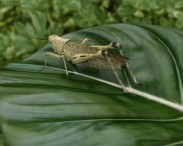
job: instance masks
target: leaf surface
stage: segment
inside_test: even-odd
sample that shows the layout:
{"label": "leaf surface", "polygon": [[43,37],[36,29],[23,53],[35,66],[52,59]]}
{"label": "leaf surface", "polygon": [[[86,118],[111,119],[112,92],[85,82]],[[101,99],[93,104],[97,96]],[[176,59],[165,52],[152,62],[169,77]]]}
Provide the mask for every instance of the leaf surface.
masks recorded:
{"label": "leaf surface", "polygon": [[122,44],[123,50],[116,50],[112,53],[121,54],[122,52],[131,59],[128,62],[139,82],[143,83],[147,88],[140,87],[134,84],[127,70],[118,72],[124,83],[132,94],[123,93],[119,84],[112,71],[107,71],[100,69],[93,69],[83,65],[74,65],[68,62],[69,75],[67,79],[62,61],[51,57],[47,58],[49,67],[40,72],[38,71],[44,66],[44,54],[52,49],[49,44],[36,53],[22,62],[11,64],[2,69],[0,73],[0,112],[2,132],[7,144],[13,146],[56,146],[60,145],[67,146],[89,146],[98,145],[119,146],[123,145],[128,146],[148,146],[182,144],[183,122],[182,116],[183,112],[182,100],[183,100],[182,86],[183,80],[183,63],[182,59],[183,49],[183,32],[179,30],[148,25],[113,24],[81,30],[62,36],[78,42],[87,37],[91,40],[91,45],[104,45],[109,44],[112,40]]}

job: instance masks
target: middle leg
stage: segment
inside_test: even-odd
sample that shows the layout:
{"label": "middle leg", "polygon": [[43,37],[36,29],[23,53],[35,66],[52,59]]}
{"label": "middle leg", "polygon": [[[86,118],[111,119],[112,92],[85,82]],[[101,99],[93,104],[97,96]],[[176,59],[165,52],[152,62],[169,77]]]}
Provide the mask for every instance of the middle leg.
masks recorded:
{"label": "middle leg", "polygon": [[111,48],[122,48],[122,45],[120,43],[112,42],[108,45],[100,46],[90,46],[93,48],[97,48],[99,50],[107,50]]}

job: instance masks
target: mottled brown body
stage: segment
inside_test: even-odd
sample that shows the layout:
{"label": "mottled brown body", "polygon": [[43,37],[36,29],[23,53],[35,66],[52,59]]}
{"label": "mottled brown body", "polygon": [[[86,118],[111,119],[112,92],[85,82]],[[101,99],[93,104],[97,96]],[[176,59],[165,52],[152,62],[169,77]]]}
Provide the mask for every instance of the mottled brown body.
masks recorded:
{"label": "mottled brown body", "polygon": [[[109,53],[105,56],[106,55],[101,56],[97,56],[93,58],[92,59],[82,63],[90,67],[98,69],[108,70],[112,70],[112,69],[106,57],[109,57],[113,65],[116,70],[121,70],[121,67],[125,66],[126,62],[126,58],[124,56],[116,55]],[[63,47],[63,53],[67,61],[72,61],[73,57],[74,56],[78,54],[83,54],[81,53],[90,54],[94,54],[98,52],[100,50],[96,47],[94,47],[84,44],[80,45],[82,44],[76,42],[70,41],[68,41]]]}
{"label": "mottled brown body", "polygon": [[48,55],[61,59],[62,59],[65,67],[66,74],[68,75],[68,73],[67,66],[65,61],[70,61],[74,64],[84,64],[88,66],[88,67],[105,70],[112,70],[114,73],[124,92],[129,92],[128,91],[121,80],[119,75],[116,70],[120,70],[124,67],[126,67],[131,75],[133,79],[136,84],[140,84],[137,80],[132,71],[130,68],[129,64],[128,64],[125,56],[112,54],[107,51],[110,49],[118,49],[122,47],[119,43],[113,42],[107,45],[101,46],[92,46],[88,45],[88,38],[84,39],[81,43],[75,42],[65,38],[57,36],[58,35],[50,35],[48,39],[50,44],[52,45],[53,51],[54,52],[48,52],[46,53],[45,66],[46,68],[47,56]]}

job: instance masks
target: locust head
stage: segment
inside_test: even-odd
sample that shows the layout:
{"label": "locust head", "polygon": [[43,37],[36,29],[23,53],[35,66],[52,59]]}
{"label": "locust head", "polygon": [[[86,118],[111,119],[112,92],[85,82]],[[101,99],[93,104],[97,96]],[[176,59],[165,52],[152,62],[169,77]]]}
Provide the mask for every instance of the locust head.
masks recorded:
{"label": "locust head", "polygon": [[49,43],[51,44],[53,49],[55,53],[59,54],[63,53],[64,45],[70,40],[65,38],[64,38],[57,35],[50,35],[48,38]]}
{"label": "locust head", "polygon": [[53,43],[57,38],[59,36],[55,35],[50,35],[48,38],[49,43],[52,44],[53,44]]}

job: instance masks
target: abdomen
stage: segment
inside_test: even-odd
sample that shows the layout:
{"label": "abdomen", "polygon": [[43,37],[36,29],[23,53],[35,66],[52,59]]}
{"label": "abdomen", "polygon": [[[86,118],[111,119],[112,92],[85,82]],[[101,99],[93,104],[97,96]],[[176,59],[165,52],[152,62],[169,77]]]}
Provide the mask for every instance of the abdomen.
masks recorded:
{"label": "abdomen", "polygon": [[[64,47],[64,52],[67,54],[66,58],[71,61],[72,57],[73,56],[77,54],[93,54],[98,52],[99,50],[95,48],[91,48],[90,46],[86,45],[81,45],[80,43],[69,41]],[[96,57],[91,60],[88,61],[81,64],[87,65],[89,67],[99,69],[108,70],[112,70],[112,68],[107,58],[106,59],[107,55],[106,57]],[[126,60],[124,56],[116,55],[112,54],[108,54],[109,59],[110,57],[111,62],[116,70],[121,70],[122,67],[125,66],[126,62]],[[68,55],[69,57],[68,59],[67,57]]]}
{"label": "abdomen", "polygon": [[117,56],[112,54],[109,54],[109,56],[103,57],[97,57],[87,62],[83,63],[84,64],[88,66],[89,67],[98,69],[107,70],[112,70],[112,68],[107,57],[109,57],[112,64],[116,70],[121,70],[121,68],[125,66],[126,62],[126,61],[125,57],[121,56]]}

